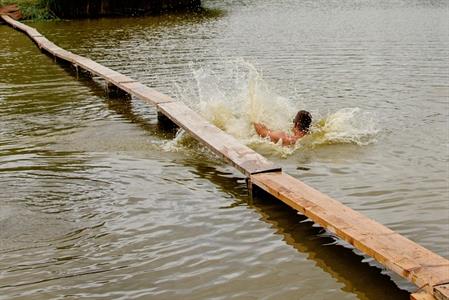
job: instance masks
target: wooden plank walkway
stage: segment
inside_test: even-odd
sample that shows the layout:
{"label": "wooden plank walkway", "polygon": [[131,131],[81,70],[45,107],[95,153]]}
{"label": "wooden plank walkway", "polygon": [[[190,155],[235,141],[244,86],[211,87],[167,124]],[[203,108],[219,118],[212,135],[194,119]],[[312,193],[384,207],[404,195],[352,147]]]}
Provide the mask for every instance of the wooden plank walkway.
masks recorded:
{"label": "wooden plank walkway", "polygon": [[269,171],[281,171],[281,169],[253,150],[241,144],[233,137],[225,133],[215,126],[209,123],[196,113],[181,102],[169,102],[167,103],[160,103],[158,107],[168,118],[178,125],[186,130],[198,140],[202,142],[215,153],[223,158],[244,174],[248,176],[252,174],[261,173]]}
{"label": "wooden plank walkway", "polygon": [[75,54],[59,47],[40,34],[37,30],[22,23],[14,20],[8,16],[2,15],[3,20],[13,27],[26,33],[37,45],[42,50],[47,52],[56,58],[71,63],[77,68],[81,68],[91,73],[104,79],[108,83],[151,105],[156,106],[158,110],[163,112],[168,118],[208,146],[213,152],[222,157],[225,161],[229,162],[240,171],[247,176],[258,173],[276,171],[281,171],[280,167],[269,161],[264,157],[248,147],[239,143],[236,139],[214,126],[208,123],[206,120],[182,103],[175,100],[124,75],[87,58]]}
{"label": "wooden plank walkway", "polygon": [[55,57],[70,63],[104,79],[110,84],[154,106],[173,122],[183,128],[215,153],[231,164],[249,178],[250,189],[253,184],[274,196],[366,254],[372,257],[387,268],[418,286],[419,291],[411,295],[411,299],[421,300],[439,299],[449,299],[449,261],[386,227],[327,196],[298,180],[282,172],[280,168],[256,152],[246,146],[242,145],[234,138],[206,121],[202,117],[182,103],[175,100],[126,76],[101,65],[87,58],[74,54],[59,47],[48,40],[33,28],[14,20],[8,16],[2,15],[2,19],[11,26],[26,33],[42,50],[47,52]]}
{"label": "wooden plank walkway", "polygon": [[250,177],[251,182],[311,219],[364,253],[376,259],[379,263],[422,288],[430,294],[442,291],[447,300],[448,294],[444,290],[445,285],[440,284],[448,283],[449,273],[449,261],[444,258],[417,244],[386,227],[363,215],[292,177],[282,172],[277,173],[255,174]]}

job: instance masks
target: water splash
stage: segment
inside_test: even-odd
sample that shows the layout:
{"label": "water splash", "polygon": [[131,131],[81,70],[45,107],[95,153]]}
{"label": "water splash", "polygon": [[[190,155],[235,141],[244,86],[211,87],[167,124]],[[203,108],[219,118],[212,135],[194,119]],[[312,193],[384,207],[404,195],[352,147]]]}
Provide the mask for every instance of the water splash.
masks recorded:
{"label": "water splash", "polygon": [[[187,84],[177,85],[179,99],[198,112],[210,122],[250,146],[256,146],[264,152],[270,152],[286,156],[303,147],[315,147],[322,144],[349,143],[364,145],[374,142],[377,132],[375,119],[373,115],[358,108],[345,108],[333,113],[322,114],[312,107],[307,107],[303,101],[296,99],[295,100],[280,96],[263,78],[262,74],[250,63],[241,59],[225,62],[217,71],[216,66],[195,68],[191,65],[192,75],[192,81]],[[292,121],[297,111],[302,109],[312,110],[314,117],[313,127],[310,135],[298,141],[297,145],[290,147],[282,147],[281,143],[275,144],[265,139],[260,138],[255,132],[252,123],[261,122],[267,125],[270,129],[290,132],[292,125]]]}
{"label": "water splash", "polygon": [[378,126],[375,120],[375,115],[369,112],[362,111],[360,108],[345,108],[333,113],[315,123],[312,132],[310,141],[315,145],[342,143],[351,143],[359,145],[366,145],[376,141],[375,137],[379,131],[377,128]]}
{"label": "water splash", "polygon": [[166,142],[162,144],[162,148],[164,151],[171,152],[178,152],[181,148],[183,145],[183,140],[186,140],[186,136],[185,131],[184,129],[179,129],[176,134],[174,139],[167,141]]}

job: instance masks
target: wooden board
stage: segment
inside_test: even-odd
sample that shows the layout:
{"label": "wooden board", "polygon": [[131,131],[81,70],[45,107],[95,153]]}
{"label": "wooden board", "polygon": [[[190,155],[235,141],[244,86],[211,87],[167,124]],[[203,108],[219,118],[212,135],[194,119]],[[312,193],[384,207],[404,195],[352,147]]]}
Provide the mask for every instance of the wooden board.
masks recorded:
{"label": "wooden board", "polygon": [[90,59],[79,56],[75,56],[74,59],[76,60],[72,62],[75,63],[79,66],[94,74],[103,78],[105,78],[117,76],[121,75],[121,74],[106,67]]}
{"label": "wooden board", "polygon": [[161,103],[172,102],[176,101],[170,97],[155,90],[146,86],[139,82],[123,82],[116,85],[123,90],[147,103],[152,105],[156,105]]}
{"label": "wooden board", "polygon": [[178,102],[166,102],[157,105],[158,109],[163,112],[166,116],[176,124],[183,128],[197,139],[202,142],[215,153],[229,162],[241,172],[248,176],[252,174],[271,171],[280,171],[281,168],[277,166],[253,150],[243,145],[234,138],[206,121],[202,117],[182,103]]}
{"label": "wooden board", "polygon": [[9,16],[7,15],[1,15],[1,18],[7,23],[13,27],[13,28],[18,29],[24,32],[29,28],[32,28],[22,23],[15,20]]}
{"label": "wooden board", "polygon": [[446,276],[446,281],[445,279],[444,284],[439,284],[438,286],[434,287],[434,294],[436,299],[439,300],[445,300],[449,299],[449,281],[447,277]]}
{"label": "wooden board", "polygon": [[15,20],[9,16],[7,15],[3,15],[1,16],[3,20],[15,28],[24,32],[29,36],[31,37],[35,37],[42,36],[36,29],[20,22]]}
{"label": "wooden board", "polygon": [[417,293],[412,293],[410,296],[410,300],[436,300],[433,296],[425,292],[419,292]]}
{"label": "wooden board", "polygon": [[71,52],[58,47],[58,49],[53,49],[52,52],[55,56],[59,58],[68,62],[72,62],[74,54]]}
{"label": "wooden board", "polygon": [[48,42],[48,41],[45,37],[41,36],[39,37],[35,37],[32,39],[40,49],[43,47],[46,42]]}
{"label": "wooden board", "polygon": [[42,36],[36,29],[29,27],[26,31],[27,34],[31,37],[40,37]]}
{"label": "wooden board", "polygon": [[327,196],[298,180],[284,173],[277,173],[255,174],[250,177],[251,183],[261,188],[295,209],[364,253],[374,258],[389,269],[426,290],[429,294],[434,294],[433,286],[444,281],[449,278],[449,261],[442,257],[417,244],[375,221],[366,217],[337,201]]}

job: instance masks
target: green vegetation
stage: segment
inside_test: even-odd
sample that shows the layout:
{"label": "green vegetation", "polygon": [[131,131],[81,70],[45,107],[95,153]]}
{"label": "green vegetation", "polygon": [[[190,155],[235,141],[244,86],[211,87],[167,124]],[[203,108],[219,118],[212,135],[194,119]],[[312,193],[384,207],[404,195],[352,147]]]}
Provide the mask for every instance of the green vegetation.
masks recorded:
{"label": "green vegetation", "polygon": [[53,0],[0,0],[0,7],[11,4],[17,4],[21,11],[24,19],[41,20],[54,19],[56,15],[54,15],[49,8],[49,3]]}
{"label": "green vegetation", "polygon": [[208,16],[218,13],[213,10],[208,10],[201,7],[201,0],[162,0],[142,1],[138,3],[129,3],[125,0],[100,0],[110,5],[97,5],[101,1],[95,0],[78,1],[76,0],[0,0],[0,7],[12,4],[16,4],[20,10],[25,20],[41,20],[58,19],[58,16],[62,18],[78,18],[93,17],[116,16],[133,16],[145,14],[160,14],[169,12],[173,13],[182,12],[186,12]]}

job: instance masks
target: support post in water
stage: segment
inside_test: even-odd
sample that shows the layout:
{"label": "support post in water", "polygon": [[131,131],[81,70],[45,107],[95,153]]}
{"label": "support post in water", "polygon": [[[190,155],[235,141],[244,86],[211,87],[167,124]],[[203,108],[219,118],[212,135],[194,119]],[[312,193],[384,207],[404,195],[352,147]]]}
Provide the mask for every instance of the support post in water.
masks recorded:
{"label": "support post in water", "polygon": [[161,112],[159,111],[157,111],[157,117],[158,123],[161,128],[165,130],[178,130],[179,128],[180,127],[169,118]]}
{"label": "support post in water", "polygon": [[248,195],[250,199],[251,200],[252,200],[254,195],[253,194],[253,186],[251,181],[251,177],[247,177],[245,180],[247,187],[248,191]]}
{"label": "support post in water", "polygon": [[[436,284],[438,285],[434,286],[434,294],[436,299],[439,300],[446,300],[448,299],[449,291],[449,277],[444,283]],[[447,267],[449,270],[449,265]]]}
{"label": "support post in water", "polygon": [[419,292],[411,294],[410,295],[410,300],[435,300],[435,298],[431,295],[427,293],[423,292]]}
{"label": "support post in water", "polygon": [[109,98],[114,98],[131,99],[131,95],[125,91],[121,89],[114,84],[110,82],[107,82],[106,85],[106,91]]}

